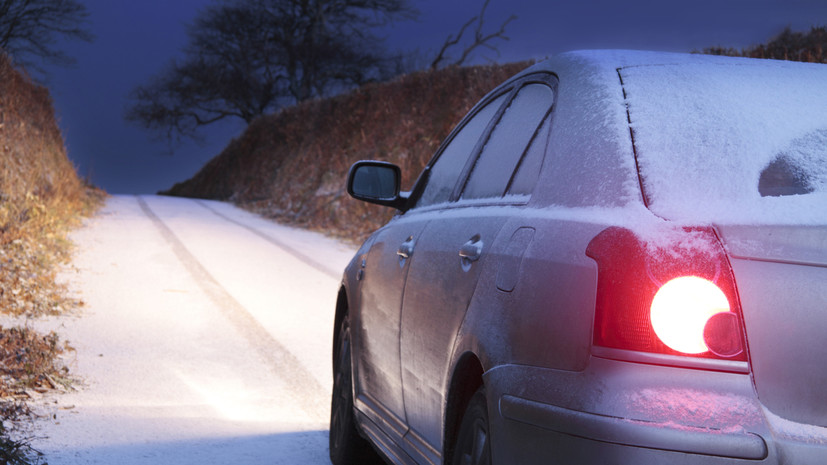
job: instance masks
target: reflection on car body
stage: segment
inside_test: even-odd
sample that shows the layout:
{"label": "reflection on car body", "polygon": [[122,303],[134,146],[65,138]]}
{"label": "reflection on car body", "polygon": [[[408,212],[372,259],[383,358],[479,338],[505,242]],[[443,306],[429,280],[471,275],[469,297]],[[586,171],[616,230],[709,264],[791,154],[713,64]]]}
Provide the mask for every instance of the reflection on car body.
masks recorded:
{"label": "reflection on car body", "polygon": [[564,54],[525,70],[487,95],[448,137],[409,192],[399,192],[399,168],[382,162],[359,162],[352,168],[347,187],[353,197],[399,209],[398,214],[366,241],[345,271],[337,305],[334,341],[334,389],[331,418],[331,459],[337,464],[377,461],[374,450],[393,463],[509,464],[666,463],[694,464],[827,463],[827,343],[827,152],[827,65],[645,52],[593,51]]}

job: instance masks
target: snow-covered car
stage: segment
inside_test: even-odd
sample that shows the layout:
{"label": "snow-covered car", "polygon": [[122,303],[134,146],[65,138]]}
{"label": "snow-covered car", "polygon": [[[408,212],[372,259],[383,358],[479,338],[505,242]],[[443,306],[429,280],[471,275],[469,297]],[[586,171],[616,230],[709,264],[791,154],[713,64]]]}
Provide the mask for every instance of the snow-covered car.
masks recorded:
{"label": "snow-covered car", "polygon": [[525,70],[487,95],[449,135],[409,192],[400,192],[400,168],[385,162],[356,162],[348,177],[348,193],[359,199],[396,208],[399,213],[365,242],[344,273],[335,318],[330,452],[334,464],[367,463],[376,451],[388,462],[403,464],[827,464],[827,65],[649,52],[589,51],[563,54]]}

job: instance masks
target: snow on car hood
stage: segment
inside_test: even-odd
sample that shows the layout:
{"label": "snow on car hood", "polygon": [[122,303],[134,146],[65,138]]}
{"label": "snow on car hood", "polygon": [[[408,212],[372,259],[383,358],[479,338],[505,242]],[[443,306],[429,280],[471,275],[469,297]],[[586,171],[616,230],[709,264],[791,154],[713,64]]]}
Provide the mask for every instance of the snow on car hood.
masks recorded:
{"label": "snow on car hood", "polygon": [[686,56],[669,64],[620,67],[618,71],[622,79],[640,173],[650,209],[661,217],[682,222],[732,224],[827,224],[827,65],[710,57]]}

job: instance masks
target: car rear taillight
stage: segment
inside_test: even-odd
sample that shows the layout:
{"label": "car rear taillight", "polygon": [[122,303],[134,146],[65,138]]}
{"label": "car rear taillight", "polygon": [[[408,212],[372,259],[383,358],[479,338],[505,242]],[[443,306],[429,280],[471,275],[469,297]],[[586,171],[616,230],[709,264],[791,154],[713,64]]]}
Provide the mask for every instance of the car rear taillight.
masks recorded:
{"label": "car rear taillight", "polygon": [[611,227],[601,232],[589,243],[586,254],[598,263],[598,280],[593,345],[602,347],[676,356],[734,361],[747,361],[741,313],[731,268],[721,243],[711,228],[689,228],[670,233],[668,240],[662,238],[656,243],[643,241],[627,228]]}

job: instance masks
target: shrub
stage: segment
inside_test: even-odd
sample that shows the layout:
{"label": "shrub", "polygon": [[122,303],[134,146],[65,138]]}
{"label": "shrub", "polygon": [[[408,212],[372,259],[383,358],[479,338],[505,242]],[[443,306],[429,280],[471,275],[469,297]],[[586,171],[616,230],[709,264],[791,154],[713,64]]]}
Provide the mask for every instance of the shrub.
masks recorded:
{"label": "shrub", "polygon": [[498,84],[525,67],[528,63],[448,68],[437,71],[423,71],[400,77],[393,81],[368,85],[349,93],[332,98],[310,101],[255,120],[241,136],[230,143],[223,152],[205,165],[192,179],[175,185],[164,194],[203,198],[229,200],[282,222],[302,226],[357,241],[386,221],[393,212],[389,209],[353,200],[345,193],[345,176],[351,164],[360,159],[375,159],[393,162],[403,169],[403,186],[409,187],[451,129],[479,99]]}

